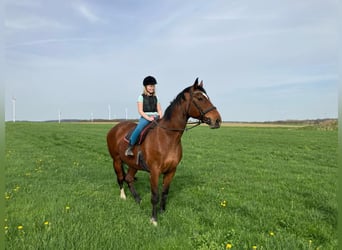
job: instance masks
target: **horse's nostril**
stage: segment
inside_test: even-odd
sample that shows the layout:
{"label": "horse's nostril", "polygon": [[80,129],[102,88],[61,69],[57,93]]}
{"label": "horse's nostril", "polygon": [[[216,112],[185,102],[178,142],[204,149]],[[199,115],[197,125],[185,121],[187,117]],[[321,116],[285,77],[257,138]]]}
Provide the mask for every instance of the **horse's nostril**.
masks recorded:
{"label": "horse's nostril", "polygon": [[219,128],[221,123],[221,119],[216,119],[214,127],[217,128]]}

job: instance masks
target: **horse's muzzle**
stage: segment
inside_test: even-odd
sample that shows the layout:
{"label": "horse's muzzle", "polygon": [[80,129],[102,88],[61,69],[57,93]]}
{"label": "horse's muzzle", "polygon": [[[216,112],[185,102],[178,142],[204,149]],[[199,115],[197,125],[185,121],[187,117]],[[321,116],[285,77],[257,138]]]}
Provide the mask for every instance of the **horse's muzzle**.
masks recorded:
{"label": "horse's muzzle", "polygon": [[215,124],[210,125],[210,128],[215,129],[216,128],[220,128],[221,123],[221,119],[219,118],[217,118],[214,123]]}
{"label": "horse's muzzle", "polygon": [[214,119],[214,120],[208,117],[205,117],[203,120],[204,123],[208,124],[211,129],[221,128],[220,127],[222,121],[221,120],[221,118],[218,118]]}

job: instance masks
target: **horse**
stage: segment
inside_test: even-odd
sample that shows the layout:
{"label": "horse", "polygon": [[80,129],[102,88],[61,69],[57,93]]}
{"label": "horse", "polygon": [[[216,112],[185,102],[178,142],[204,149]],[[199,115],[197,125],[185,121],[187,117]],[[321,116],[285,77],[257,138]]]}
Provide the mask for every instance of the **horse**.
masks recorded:
{"label": "horse", "polygon": [[[123,183],[126,182],[132,195],[137,203],[141,203],[141,199],[134,186],[135,175],[138,170],[144,170],[149,172],[150,178],[152,213],[150,221],[153,225],[157,225],[157,206],[160,198],[158,185],[160,175],[163,175],[162,191],[161,195],[160,208],[161,212],[165,211],[167,199],[171,182],[176,172],[176,169],[182,157],[182,151],[181,138],[184,132],[187,128],[187,122],[190,117],[198,119],[199,123],[206,123],[211,129],[219,128],[222,122],[220,114],[212,103],[203,87],[203,80],[198,84],[198,77],[193,84],[179,93],[166,109],[163,117],[154,123],[154,128],[150,130],[144,141],[141,145],[136,145],[133,149],[134,156],[125,156],[125,151],[128,145],[124,138],[137,124],[133,122],[125,121],[119,123],[109,130],[107,137],[107,144],[110,156],[112,157],[114,170],[117,177],[117,181],[120,189],[120,198],[126,199]],[[124,162],[128,166],[127,175],[123,167]]]}

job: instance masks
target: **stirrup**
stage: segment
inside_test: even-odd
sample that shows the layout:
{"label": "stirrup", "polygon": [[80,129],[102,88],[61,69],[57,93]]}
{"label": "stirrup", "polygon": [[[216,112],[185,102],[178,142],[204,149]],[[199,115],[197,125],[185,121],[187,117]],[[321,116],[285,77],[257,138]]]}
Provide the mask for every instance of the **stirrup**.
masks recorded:
{"label": "stirrup", "polygon": [[128,147],[125,152],[125,155],[128,156],[134,156],[134,155],[132,151],[132,146],[128,146]]}

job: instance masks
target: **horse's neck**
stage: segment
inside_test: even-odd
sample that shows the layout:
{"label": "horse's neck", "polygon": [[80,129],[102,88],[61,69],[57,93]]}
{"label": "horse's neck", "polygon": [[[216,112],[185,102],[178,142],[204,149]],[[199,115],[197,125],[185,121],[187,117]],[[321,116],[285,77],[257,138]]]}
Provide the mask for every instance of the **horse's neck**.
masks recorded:
{"label": "horse's neck", "polygon": [[184,102],[183,105],[180,105],[173,110],[172,113],[171,118],[168,120],[167,121],[164,119],[161,120],[160,124],[165,130],[175,132],[179,132],[181,137],[185,129],[187,123],[188,117],[184,110]]}

